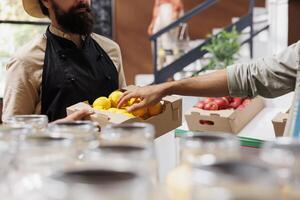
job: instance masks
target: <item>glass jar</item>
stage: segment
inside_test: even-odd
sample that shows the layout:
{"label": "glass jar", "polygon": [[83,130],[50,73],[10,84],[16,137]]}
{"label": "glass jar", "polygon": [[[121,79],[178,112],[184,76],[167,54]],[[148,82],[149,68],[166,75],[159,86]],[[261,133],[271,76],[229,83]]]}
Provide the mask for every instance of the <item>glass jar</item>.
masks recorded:
{"label": "glass jar", "polygon": [[74,138],[72,135],[65,134],[55,135],[43,132],[44,133],[38,132],[40,133],[29,134],[21,141],[19,149],[18,161],[18,165],[20,170],[24,175],[31,174],[36,174],[40,176],[46,175],[73,163],[77,160],[77,151]]}
{"label": "glass jar", "polygon": [[47,130],[43,131],[35,132],[26,136],[21,142],[20,147],[19,165],[22,166],[22,170],[26,173],[35,173],[46,175],[66,166],[73,165],[81,156],[83,151],[91,148],[92,144],[96,148],[98,144],[98,130],[94,122],[86,121],[76,121],[74,122],[69,122],[53,124],[50,125]]}
{"label": "glass jar", "polygon": [[99,140],[99,128],[97,123],[90,121],[74,121],[70,122],[66,122],[51,124],[48,129],[47,132],[52,135],[68,135],[73,138],[76,143],[76,148],[81,152],[86,150],[95,148],[98,146]]}
{"label": "glass jar", "polygon": [[130,124],[110,125],[109,125],[104,128],[100,136],[101,147],[102,146],[119,146],[121,145],[135,147],[141,147],[145,149],[152,149],[153,151],[153,144],[155,133],[154,128],[152,125],[144,123],[134,123]]}
{"label": "glass jar", "polygon": [[189,132],[184,136],[180,138],[180,159],[182,164],[201,165],[211,164],[217,161],[222,161],[239,159],[240,155],[240,145],[238,139],[234,136],[229,134],[221,133],[209,133]]}
{"label": "glass jar", "polygon": [[135,167],[144,170],[148,169],[153,172],[146,172],[149,173],[156,173],[156,158],[154,152],[154,137],[155,133],[154,128],[152,125],[144,123],[131,123],[133,124],[110,125],[104,128],[100,136],[100,143],[98,152],[108,155],[112,157],[118,158],[126,156],[127,159],[131,159],[135,164]]}
{"label": "glass jar", "polygon": [[16,172],[17,168],[17,160],[19,152],[19,147],[21,138],[30,133],[30,129],[20,128],[14,128],[2,126],[0,128],[0,154],[1,158],[0,167],[0,194],[5,196],[5,197],[9,199],[13,186],[16,181],[14,177],[14,173]]}
{"label": "glass jar", "polygon": [[117,200],[121,199],[128,200],[150,200],[149,184],[142,174],[132,170],[128,162],[125,162],[118,166],[116,165],[112,165],[108,168],[101,165],[101,163],[86,162],[77,165],[74,167],[65,169],[62,171],[57,172],[46,178],[43,185],[38,191],[44,199],[59,200],[79,200],[83,199],[88,200]]}
{"label": "glass jar", "polygon": [[7,126],[12,127],[27,127],[32,128],[37,131],[45,131],[48,125],[48,117],[45,115],[16,115],[10,117],[4,122]]}
{"label": "glass jar", "polygon": [[170,172],[167,177],[166,184],[166,193],[170,200],[181,200],[188,199],[191,191],[191,179],[192,169],[196,167],[214,164],[214,163],[222,161],[238,160],[240,157],[240,147],[238,139],[235,136],[223,133],[208,133],[190,132],[180,138],[180,165]]}
{"label": "glass jar", "polygon": [[[136,124],[116,125],[111,125],[102,130],[99,140],[99,145],[97,149],[90,149],[84,152],[84,156],[73,165],[54,171],[46,177],[44,177],[41,185],[37,190],[33,190],[29,195],[40,195],[40,199],[53,200],[78,200],[82,199],[91,200],[117,200],[121,199],[128,200],[152,200],[153,190],[152,182],[148,180],[151,175],[151,162],[153,162],[153,150],[154,128],[149,124],[134,123]],[[60,129],[59,134],[63,133]],[[71,135],[74,135],[73,130]],[[56,131],[52,131],[54,134]]]}
{"label": "glass jar", "polygon": [[[285,199],[300,199],[300,193],[298,190],[300,186],[300,139],[284,138],[277,138],[277,141],[270,141],[265,143],[261,151],[260,155],[260,159],[269,165],[273,169],[274,169],[280,179],[281,183],[282,194]],[[296,196],[298,198],[293,198]]]}
{"label": "glass jar", "polygon": [[279,184],[278,180],[275,174],[271,169],[264,165],[247,161],[225,161],[215,163],[215,164],[193,168],[190,178],[191,178],[191,184],[192,188],[188,199],[192,200],[205,199],[231,200],[248,199],[264,200],[267,199],[280,199]]}
{"label": "glass jar", "polygon": [[90,151],[85,153],[82,162],[85,163],[101,163],[101,167],[104,167],[105,169],[109,169],[114,166],[127,166],[126,170],[131,170],[138,174],[143,180],[147,180],[152,191],[156,185],[158,178],[158,174],[157,170],[156,159],[154,152],[154,136],[155,134],[153,125],[142,123],[134,123],[132,124],[110,125],[103,129],[100,135],[99,143],[99,147],[95,150]]}

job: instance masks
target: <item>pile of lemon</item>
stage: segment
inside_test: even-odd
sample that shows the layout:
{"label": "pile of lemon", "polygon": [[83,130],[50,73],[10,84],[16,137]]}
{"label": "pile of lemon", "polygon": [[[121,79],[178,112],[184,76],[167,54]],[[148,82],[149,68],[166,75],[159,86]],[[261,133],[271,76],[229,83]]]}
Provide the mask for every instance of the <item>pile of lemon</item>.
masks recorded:
{"label": "pile of lemon", "polygon": [[135,117],[139,117],[145,119],[159,114],[162,112],[163,108],[162,104],[160,102],[153,106],[151,106],[147,108],[141,108],[134,111],[130,113],[127,110],[128,107],[140,102],[140,99],[133,98],[128,101],[125,105],[122,105],[122,108],[118,109],[117,106],[120,99],[123,94],[124,93],[118,90],[111,93],[108,98],[106,97],[100,97],[95,100],[93,104],[93,108],[96,110],[103,111],[107,111],[109,112],[122,114],[132,118]]}

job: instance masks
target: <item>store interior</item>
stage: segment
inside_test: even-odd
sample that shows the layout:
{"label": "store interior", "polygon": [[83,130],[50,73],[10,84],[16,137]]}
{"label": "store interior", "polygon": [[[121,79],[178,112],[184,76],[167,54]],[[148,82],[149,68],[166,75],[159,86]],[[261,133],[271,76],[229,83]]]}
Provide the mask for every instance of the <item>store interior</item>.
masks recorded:
{"label": "store interior", "polygon": [[27,199],[36,200],[196,200],[202,199],[221,200],[273,200],[300,199],[300,72],[300,0],[150,0],[67,0],[63,3],[58,0],[1,0],[0,5],[0,155],[3,159],[0,166],[0,199],[15,200]]}

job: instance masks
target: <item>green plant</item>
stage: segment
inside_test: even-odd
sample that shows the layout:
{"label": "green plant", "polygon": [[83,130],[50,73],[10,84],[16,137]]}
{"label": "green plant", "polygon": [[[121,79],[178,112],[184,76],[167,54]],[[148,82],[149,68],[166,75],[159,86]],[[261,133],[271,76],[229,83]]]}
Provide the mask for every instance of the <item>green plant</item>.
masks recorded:
{"label": "green plant", "polygon": [[211,37],[211,42],[201,48],[201,50],[205,50],[209,53],[210,53],[212,57],[211,57],[206,69],[218,69],[225,68],[229,65],[233,64],[235,59],[234,57],[238,52],[240,48],[240,43],[238,40],[240,34],[237,31],[235,27],[230,31],[222,30],[220,33],[215,36]]}
{"label": "green plant", "polygon": [[208,35],[208,37],[211,37],[211,41],[200,49],[203,51],[204,50],[208,52],[211,56],[210,58],[209,56],[209,63],[203,67],[203,68],[198,71],[193,73],[192,77],[197,76],[202,72],[203,72],[209,69],[220,69],[225,68],[230,65],[234,63],[235,57],[237,54],[240,48],[240,43],[238,39],[240,35],[238,31],[237,31],[235,27],[233,27],[231,31],[222,30],[221,32],[220,32],[215,36]]}

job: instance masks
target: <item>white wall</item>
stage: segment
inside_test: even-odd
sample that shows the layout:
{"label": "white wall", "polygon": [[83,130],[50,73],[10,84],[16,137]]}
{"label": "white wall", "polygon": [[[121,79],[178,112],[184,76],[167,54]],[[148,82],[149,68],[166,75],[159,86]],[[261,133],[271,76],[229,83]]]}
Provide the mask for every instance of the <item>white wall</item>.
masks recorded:
{"label": "white wall", "polygon": [[267,0],[267,7],[269,15],[270,32],[270,43],[269,47],[272,54],[276,54],[280,52],[285,49],[288,45],[288,0]]}

